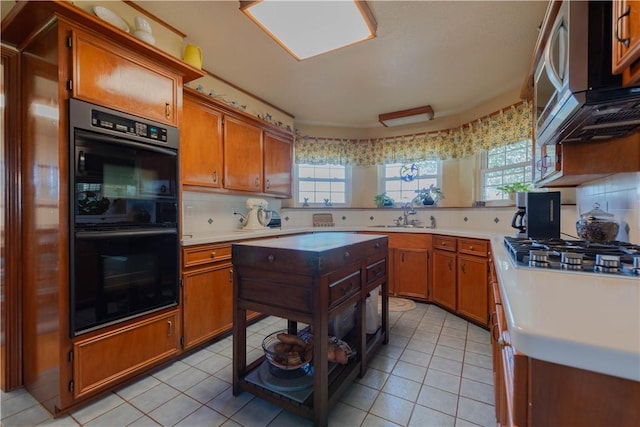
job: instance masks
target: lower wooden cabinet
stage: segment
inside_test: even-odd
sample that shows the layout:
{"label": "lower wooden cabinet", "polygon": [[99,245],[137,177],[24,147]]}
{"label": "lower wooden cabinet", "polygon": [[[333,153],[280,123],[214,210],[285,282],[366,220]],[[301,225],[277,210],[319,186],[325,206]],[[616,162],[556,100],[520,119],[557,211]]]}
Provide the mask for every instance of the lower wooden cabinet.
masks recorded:
{"label": "lower wooden cabinet", "polygon": [[458,254],[458,290],[457,309],[458,313],[486,325],[488,321],[487,310],[488,303],[487,300],[488,295],[487,288],[487,259],[475,256]]}
{"label": "lower wooden cabinet", "polygon": [[225,263],[202,271],[184,274],[183,287],[184,345],[184,349],[189,349],[219,335],[228,332],[232,326],[232,301],[233,289],[232,268],[230,263]]}
{"label": "lower wooden cabinet", "polygon": [[444,250],[434,249],[433,254],[433,289],[432,300],[455,313],[456,308],[456,260],[456,253]]}
{"label": "lower wooden cabinet", "polygon": [[396,295],[419,299],[428,300],[428,269],[429,251],[426,249],[415,249],[404,248],[393,250],[394,261],[396,270],[394,287]]}
{"label": "lower wooden cabinet", "polygon": [[68,385],[75,399],[101,391],[126,379],[137,375],[143,370],[151,367],[177,355],[180,351],[180,342],[181,328],[179,310],[175,309],[169,312],[150,317],[144,320],[84,339],[78,339],[73,345],[73,383]]}

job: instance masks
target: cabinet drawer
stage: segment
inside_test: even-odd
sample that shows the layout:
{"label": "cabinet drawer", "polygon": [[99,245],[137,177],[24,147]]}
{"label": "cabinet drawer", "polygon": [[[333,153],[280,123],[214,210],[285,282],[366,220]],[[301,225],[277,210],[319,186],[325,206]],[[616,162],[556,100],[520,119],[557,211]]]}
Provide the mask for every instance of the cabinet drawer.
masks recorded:
{"label": "cabinet drawer", "polygon": [[488,241],[477,239],[462,238],[458,238],[458,252],[485,257],[486,257],[488,253]]}
{"label": "cabinet drawer", "polygon": [[452,251],[456,252],[457,248],[457,238],[455,237],[439,235],[433,235],[433,245],[434,249],[438,249]]}
{"label": "cabinet drawer", "polygon": [[208,245],[200,246],[187,247],[183,249],[183,267],[186,268],[220,261],[231,260],[231,245]]}
{"label": "cabinet drawer", "polygon": [[345,276],[341,274],[333,274],[329,275],[329,306],[332,307],[340,303],[356,293],[360,291],[360,286],[361,282],[359,269]]}
{"label": "cabinet drawer", "polygon": [[368,284],[378,279],[386,276],[386,259],[383,259],[366,267],[366,279]]}

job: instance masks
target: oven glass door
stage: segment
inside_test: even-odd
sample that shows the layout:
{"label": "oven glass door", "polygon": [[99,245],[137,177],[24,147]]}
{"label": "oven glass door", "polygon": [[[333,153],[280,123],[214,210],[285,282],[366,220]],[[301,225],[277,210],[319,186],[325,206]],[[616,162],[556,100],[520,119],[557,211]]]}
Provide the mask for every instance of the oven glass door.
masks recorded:
{"label": "oven glass door", "polygon": [[112,233],[94,232],[76,232],[74,250],[74,278],[72,288],[72,330],[75,335],[138,315],[177,304],[179,272],[177,252],[179,244],[177,230],[167,230],[161,231],[145,231]]}
{"label": "oven glass door", "polygon": [[135,142],[95,133],[78,130],[75,132],[74,169],[74,204],[72,208],[74,213],[76,228],[94,229],[99,226],[104,229],[128,227],[177,227],[177,151]]}

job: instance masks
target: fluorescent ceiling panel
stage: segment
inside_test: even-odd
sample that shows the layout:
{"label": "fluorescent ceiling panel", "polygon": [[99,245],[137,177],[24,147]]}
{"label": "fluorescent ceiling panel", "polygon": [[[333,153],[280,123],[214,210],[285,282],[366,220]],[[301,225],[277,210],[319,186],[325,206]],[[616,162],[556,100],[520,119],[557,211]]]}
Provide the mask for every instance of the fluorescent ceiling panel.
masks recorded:
{"label": "fluorescent ceiling panel", "polygon": [[427,105],[428,106],[419,107],[406,110],[382,114],[379,115],[379,122],[386,127],[390,127],[403,125],[423,122],[431,120],[434,116],[434,112],[431,106]]}
{"label": "fluorescent ceiling panel", "polygon": [[375,37],[376,24],[366,3],[362,1],[349,1],[345,0],[331,1],[298,0],[294,1],[270,0],[264,0],[257,2],[241,2],[241,10],[246,14],[293,56],[300,60],[304,59]]}

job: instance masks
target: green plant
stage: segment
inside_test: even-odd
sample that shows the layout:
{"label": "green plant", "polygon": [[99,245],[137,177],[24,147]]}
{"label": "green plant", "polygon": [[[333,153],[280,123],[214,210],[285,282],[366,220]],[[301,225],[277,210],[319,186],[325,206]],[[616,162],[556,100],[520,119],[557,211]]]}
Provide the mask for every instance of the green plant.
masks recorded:
{"label": "green plant", "polygon": [[517,183],[513,183],[505,184],[501,186],[497,187],[497,190],[506,193],[527,192],[530,188],[531,184],[530,183],[526,183],[516,182]]}
{"label": "green plant", "polygon": [[421,189],[415,190],[415,192],[417,195],[413,200],[413,204],[423,204],[424,201],[432,201],[435,203],[442,199],[444,199],[444,195],[440,187],[438,187],[433,184],[432,183],[429,187],[425,187]]}
{"label": "green plant", "polygon": [[378,194],[374,197],[374,201],[377,207],[387,206],[391,206],[395,203],[394,199],[387,195],[385,191],[382,193]]}

